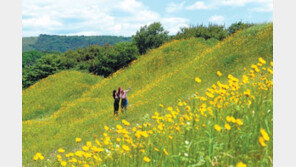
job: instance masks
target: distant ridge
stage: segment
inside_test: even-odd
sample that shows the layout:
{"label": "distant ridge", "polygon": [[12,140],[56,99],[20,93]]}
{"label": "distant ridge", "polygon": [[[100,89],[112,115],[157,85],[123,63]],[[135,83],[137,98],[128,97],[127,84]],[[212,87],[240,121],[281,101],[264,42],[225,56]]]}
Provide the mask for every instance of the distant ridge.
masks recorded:
{"label": "distant ridge", "polygon": [[23,37],[22,40],[22,50],[23,52],[32,50],[45,51],[51,51],[64,52],[71,49],[75,49],[81,47],[81,48],[92,45],[98,45],[103,46],[101,45],[108,44],[113,45],[120,42],[129,42],[131,41],[131,37],[116,36],[110,36],[106,35],[102,36],[69,36],[51,35],[41,34],[37,37]]}

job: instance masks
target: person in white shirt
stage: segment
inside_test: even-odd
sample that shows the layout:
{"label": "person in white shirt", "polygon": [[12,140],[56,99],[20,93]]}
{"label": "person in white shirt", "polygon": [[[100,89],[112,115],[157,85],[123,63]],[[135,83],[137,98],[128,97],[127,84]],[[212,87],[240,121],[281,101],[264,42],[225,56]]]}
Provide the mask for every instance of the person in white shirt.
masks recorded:
{"label": "person in white shirt", "polygon": [[124,112],[125,111],[126,113],[127,109],[127,103],[128,105],[127,96],[127,91],[128,93],[131,89],[132,88],[128,88],[128,90],[123,90],[120,86],[121,92],[120,91],[121,105],[121,111]]}

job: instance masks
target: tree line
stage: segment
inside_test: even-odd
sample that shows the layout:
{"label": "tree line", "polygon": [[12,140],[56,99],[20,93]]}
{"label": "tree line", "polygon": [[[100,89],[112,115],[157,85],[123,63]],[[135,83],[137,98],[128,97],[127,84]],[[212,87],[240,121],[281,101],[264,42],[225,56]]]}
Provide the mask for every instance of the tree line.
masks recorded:
{"label": "tree line", "polygon": [[102,46],[105,44],[109,44],[113,45],[120,42],[131,42],[131,37],[113,36],[71,36],[51,35],[41,34],[37,37],[24,37],[23,40],[23,51],[37,50],[38,51],[47,51],[64,52],[71,49],[72,50],[79,48],[81,48],[93,45],[98,45]]}
{"label": "tree line", "polygon": [[123,67],[127,66],[130,62],[136,59],[141,55],[143,55],[151,49],[157,48],[166,42],[177,39],[185,39],[194,37],[207,39],[214,38],[221,40],[234,33],[239,30],[247,28],[255,24],[251,24],[239,22],[233,24],[228,28],[224,28],[226,26],[210,24],[207,26],[202,25],[192,26],[185,28],[181,28],[177,34],[173,36],[169,36],[168,33],[159,22],[157,22],[141,27],[132,38],[132,42],[121,42],[113,45],[107,44],[101,46],[97,45],[93,45],[83,48],[79,48],[75,50],[69,50],[63,53],[57,52],[48,52],[32,51],[23,53],[23,61],[22,84],[23,88],[26,88],[43,78],[63,70],[75,70],[92,73],[98,75],[106,77]]}

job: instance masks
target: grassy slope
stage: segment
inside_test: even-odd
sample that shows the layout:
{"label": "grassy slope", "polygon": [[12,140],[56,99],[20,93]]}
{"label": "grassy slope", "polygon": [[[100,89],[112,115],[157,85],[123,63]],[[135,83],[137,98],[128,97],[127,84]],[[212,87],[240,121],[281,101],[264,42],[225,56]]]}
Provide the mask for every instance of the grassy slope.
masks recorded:
{"label": "grassy slope", "polygon": [[92,75],[74,71],[65,71],[58,74],[52,75],[40,81],[34,85],[23,91],[23,96],[22,100],[23,106],[23,110],[22,117],[23,121],[34,119],[39,119],[47,116],[58,110],[63,103],[67,103],[69,101],[79,98],[82,94],[85,91],[100,80],[102,80],[99,77]]}
{"label": "grassy slope", "polygon": [[[196,90],[200,91],[216,82],[219,78],[214,74],[218,70],[225,74],[231,73],[235,75],[239,76],[243,70],[242,67],[248,66],[257,61],[260,56],[269,61],[272,59],[272,24],[267,24],[254,27],[230,37],[224,41],[215,45],[216,41],[206,41],[193,39],[180,41],[174,41],[165,45],[158,49],[154,50],[133,63],[130,67],[119,71],[112,76],[95,85],[83,94],[82,98],[66,103],[49,118],[45,120],[32,120],[23,122],[23,159],[25,164],[31,161],[33,154],[39,151],[47,155],[57,148],[62,146],[67,149],[73,149],[74,141],[74,137],[81,137],[85,140],[92,140],[92,134],[100,134],[104,125],[109,125],[113,126],[121,120],[114,120],[112,114],[113,113],[111,91],[119,86],[128,87],[132,87],[132,91],[129,94],[129,110],[127,114],[120,117],[126,119],[133,124],[149,119],[149,115],[155,111],[160,103],[166,105],[174,105],[178,99],[186,99]],[[203,81],[197,88],[194,82],[194,77],[199,76]],[[226,80],[227,75],[223,75],[222,80]]]}

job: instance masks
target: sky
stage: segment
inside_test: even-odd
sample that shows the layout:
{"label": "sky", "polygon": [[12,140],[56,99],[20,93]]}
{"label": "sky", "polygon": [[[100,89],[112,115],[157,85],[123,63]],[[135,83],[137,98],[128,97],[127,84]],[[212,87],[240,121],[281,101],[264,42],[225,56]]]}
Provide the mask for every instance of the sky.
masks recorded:
{"label": "sky", "polygon": [[229,26],[233,23],[240,21],[251,23],[258,23],[271,22],[273,19],[273,0],[23,0],[22,21],[22,37],[37,36],[40,34],[61,35],[102,35],[133,36],[143,25],[148,25],[154,22],[160,22],[163,26],[171,35],[176,34],[181,27],[187,27],[191,25],[195,25],[202,24],[207,25],[211,23],[222,25]]}

